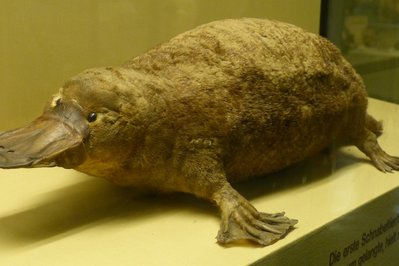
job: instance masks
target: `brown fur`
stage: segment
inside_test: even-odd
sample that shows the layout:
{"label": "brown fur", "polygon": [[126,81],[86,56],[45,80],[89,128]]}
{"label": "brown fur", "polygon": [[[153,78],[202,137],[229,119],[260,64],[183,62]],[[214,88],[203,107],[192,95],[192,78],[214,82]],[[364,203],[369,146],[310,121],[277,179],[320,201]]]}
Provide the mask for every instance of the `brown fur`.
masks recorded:
{"label": "brown fur", "polygon": [[[90,70],[82,75],[86,79],[95,80],[95,75],[112,76],[108,82],[104,81],[94,87],[97,91],[101,87],[119,86],[120,93],[133,94],[126,99],[142,97],[142,106],[137,107],[130,101],[121,101],[122,117],[129,117],[135,108],[140,115],[136,124],[145,129],[138,133],[136,129],[128,131],[131,138],[123,147],[128,147],[132,140],[137,147],[132,150],[127,162],[117,161],[123,163],[128,175],[122,182],[136,185],[141,182],[151,185],[147,173],[142,182],[132,169],[153,168],[162,164],[163,168],[179,169],[182,159],[190,149],[209,149],[218,148],[219,158],[230,181],[242,180],[251,176],[274,172],[316,153],[336,141],[358,135],[359,130],[363,130],[367,105],[366,92],[360,78],[341,55],[338,49],[325,39],[288,24],[264,20],[244,19],[211,23],[180,35],[148,52],[129,61],[120,69]],[[160,187],[158,180],[154,185],[157,189],[188,190],[176,180]],[[110,140],[105,135],[98,139]],[[134,123],[130,118],[125,123]],[[99,167],[89,167],[98,171]],[[161,176],[162,183],[167,179]]]}

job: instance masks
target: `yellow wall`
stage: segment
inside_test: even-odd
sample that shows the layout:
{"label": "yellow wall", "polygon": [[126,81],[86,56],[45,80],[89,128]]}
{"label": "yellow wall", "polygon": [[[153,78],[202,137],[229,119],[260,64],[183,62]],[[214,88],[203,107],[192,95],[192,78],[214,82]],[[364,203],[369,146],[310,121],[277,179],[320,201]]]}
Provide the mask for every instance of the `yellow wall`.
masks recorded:
{"label": "yellow wall", "polygon": [[45,101],[60,87],[67,78],[86,68],[99,66],[120,64],[129,58],[145,51],[155,44],[166,40],[176,34],[208,21],[231,17],[266,17],[290,22],[314,32],[318,32],[320,0],[299,1],[295,0],[143,0],[16,0],[11,1],[0,0],[0,131],[18,126],[31,120],[40,114]]}

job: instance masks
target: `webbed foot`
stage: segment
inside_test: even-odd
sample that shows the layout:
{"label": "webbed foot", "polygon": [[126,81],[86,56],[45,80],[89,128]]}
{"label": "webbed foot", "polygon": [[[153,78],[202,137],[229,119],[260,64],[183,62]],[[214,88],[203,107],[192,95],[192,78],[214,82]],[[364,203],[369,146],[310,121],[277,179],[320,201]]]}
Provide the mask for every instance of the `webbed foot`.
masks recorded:
{"label": "webbed foot", "polygon": [[372,161],[376,168],[383,172],[393,172],[394,170],[399,171],[399,157],[392,156],[388,154],[382,149],[378,143],[376,135],[370,131],[366,130],[363,138],[358,141],[357,147],[367,155]]}
{"label": "webbed foot", "polygon": [[383,172],[392,172],[395,170],[399,170],[399,157],[392,156],[386,153],[379,147],[378,148],[374,153],[370,155],[370,157],[373,163],[377,168]]}
{"label": "webbed foot", "polygon": [[186,188],[185,192],[189,192],[212,201],[221,209],[221,226],[217,236],[217,239],[220,244],[225,244],[240,240],[248,240],[264,246],[272,243],[284,237],[298,221],[284,217],[284,213],[270,214],[258,212],[248,201],[235,190],[231,186],[227,180],[224,171],[223,160],[218,157],[221,150],[218,145],[218,141],[212,139],[207,141],[199,141],[195,140],[190,142],[190,153],[187,153],[181,170],[185,178],[186,184]]}
{"label": "webbed foot", "polygon": [[221,244],[225,244],[239,240],[249,240],[264,246],[269,245],[284,237],[292,228],[297,222],[297,220],[289,219],[282,213],[271,214],[259,212],[244,198],[229,186],[224,188],[225,191],[216,196],[216,199],[222,211],[222,221],[220,229],[217,236],[217,241]]}

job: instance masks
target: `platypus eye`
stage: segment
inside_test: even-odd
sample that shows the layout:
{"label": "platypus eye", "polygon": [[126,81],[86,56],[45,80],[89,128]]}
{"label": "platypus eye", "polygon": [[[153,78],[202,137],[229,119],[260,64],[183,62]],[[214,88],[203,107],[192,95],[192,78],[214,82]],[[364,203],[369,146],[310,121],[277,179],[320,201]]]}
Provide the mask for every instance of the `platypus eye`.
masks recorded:
{"label": "platypus eye", "polygon": [[52,108],[54,108],[60,105],[61,103],[61,98],[54,98],[53,100],[52,98],[51,104],[50,104]]}
{"label": "platypus eye", "polygon": [[58,98],[55,102],[56,107],[57,106],[60,105],[61,101],[61,98]]}
{"label": "platypus eye", "polygon": [[97,118],[97,114],[94,112],[93,112],[89,114],[87,118],[88,122],[94,122]]}

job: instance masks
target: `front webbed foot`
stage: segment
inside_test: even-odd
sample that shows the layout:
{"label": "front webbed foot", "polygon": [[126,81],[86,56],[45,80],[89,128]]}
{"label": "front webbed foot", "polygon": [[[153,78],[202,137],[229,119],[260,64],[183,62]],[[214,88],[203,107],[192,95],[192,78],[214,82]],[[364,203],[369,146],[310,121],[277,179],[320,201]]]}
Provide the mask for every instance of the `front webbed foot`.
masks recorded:
{"label": "front webbed foot", "polygon": [[189,143],[190,148],[186,154],[181,169],[182,173],[185,177],[185,191],[213,201],[221,209],[221,227],[216,238],[220,244],[225,244],[241,240],[249,240],[255,243],[265,246],[270,244],[284,237],[293,227],[298,222],[284,216],[284,213],[270,214],[259,212],[242,196],[238,192],[232,188],[225,175],[223,161],[220,154],[222,150],[218,145],[218,141],[214,139],[194,140]]}
{"label": "front webbed foot", "polygon": [[230,188],[228,193],[224,192],[219,200],[221,200],[219,206],[221,207],[222,215],[222,224],[217,236],[217,241],[221,244],[227,244],[239,240],[249,240],[264,246],[269,245],[282,238],[290,231],[297,222],[298,220],[290,219],[283,213],[270,214],[259,212],[244,198],[240,194],[230,187]]}

